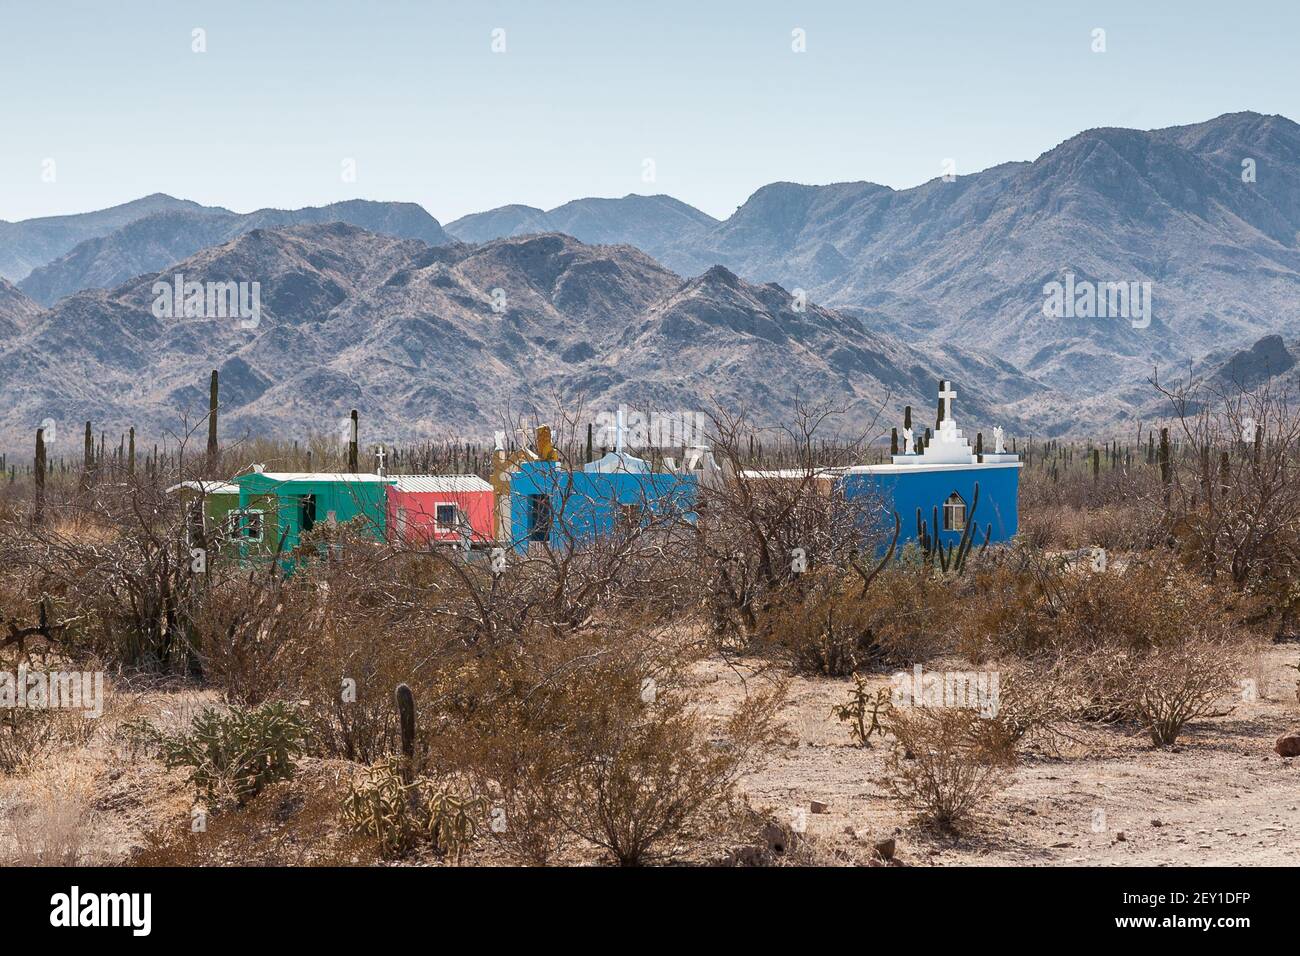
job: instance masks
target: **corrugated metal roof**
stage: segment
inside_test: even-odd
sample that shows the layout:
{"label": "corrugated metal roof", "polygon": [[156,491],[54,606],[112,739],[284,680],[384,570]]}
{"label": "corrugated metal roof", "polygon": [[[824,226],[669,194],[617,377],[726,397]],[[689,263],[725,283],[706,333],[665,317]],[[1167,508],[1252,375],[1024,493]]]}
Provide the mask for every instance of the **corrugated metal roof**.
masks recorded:
{"label": "corrugated metal roof", "polygon": [[238,495],[240,490],[238,485],[216,480],[186,480],[167,488],[167,493],[174,493],[181,489],[198,491],[204,494],[217,494]]}
{"label": "corrugated metal roof", "polygon": [[259,476],[275,482],[311,481],[366,482],[374,482],[391,483],[391,476],[383,476],[370,473],[290,473],[250,472],[240,478]]}
{"label": "corrugated metal roof", "polygon": [[394,485],[399,492],[410,493],[434,493],[479,492],[491,491],[492,487],[487,481],[475,475],[393,475]]}

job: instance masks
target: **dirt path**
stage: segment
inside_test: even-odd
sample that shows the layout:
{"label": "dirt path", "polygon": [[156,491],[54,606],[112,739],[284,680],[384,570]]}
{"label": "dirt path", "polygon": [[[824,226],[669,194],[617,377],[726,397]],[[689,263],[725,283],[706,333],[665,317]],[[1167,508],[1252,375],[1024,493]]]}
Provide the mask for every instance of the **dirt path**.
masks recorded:
{"label": "dirt path", "polygon": [[[1285,865],[1300,862],[1300,760],[1281,759],[1271,750],[1277,736],[1300,725],[1294,694],[1294,645],[1268,649],[1253,666],[1261,699],[1239,702],[1231,715],[1192,725],[1174,750],[1156,751],[1147,740],[1111,728],[1071,727],[1080,742],[1065,745],[1058,757],[1032,757],[1009,774],[1009,785],[990,801],[979,825],[961,838],[939,837],[913,825],[910,812],[887,790],[884,772],[888,741],[864,750],[851,744],[846,728],[830,716],[831,705],[844,700],[852,681],[795,679],[784,717],[799,740],[744,784],[751,802],[789,820],[818,800],[830,805],[828,813],[802,813],[807,827],[831,853],[855,859],[872,838],[895,835],[899,858],[911,865]],[[711,666],[700,676],[720,708],[740,696],[741,681],[726,668]]]}

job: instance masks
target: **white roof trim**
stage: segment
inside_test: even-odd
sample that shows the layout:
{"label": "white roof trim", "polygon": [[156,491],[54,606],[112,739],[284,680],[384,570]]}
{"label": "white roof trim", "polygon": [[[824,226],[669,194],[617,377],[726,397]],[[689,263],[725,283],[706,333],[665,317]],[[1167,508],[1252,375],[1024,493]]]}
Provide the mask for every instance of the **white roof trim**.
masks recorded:
{"label": "white roof trim", "polygon": [[323,481],[392,483],[392,476],[385,476],[367,473],[295,473],[251,472],[238,477],[243,478],[258,476],[276,482]]}
{"label": "white roof trim", "polygon": [[938,471],[977,470],[1003,468],[1022,468],[1024,463],[1020,461],[1013,461],[987,462],[974,462],[921,464],[886,464],[855,466],[847,470],[846,474],[902,474]]}
{"label": "white roof trim", "polygon": [[168,488],[167,493],[174,493],[182,489],[198,491],[204,494],[227,494],[238,495],[240,490],[238,484],[214,480],[185,480]]}

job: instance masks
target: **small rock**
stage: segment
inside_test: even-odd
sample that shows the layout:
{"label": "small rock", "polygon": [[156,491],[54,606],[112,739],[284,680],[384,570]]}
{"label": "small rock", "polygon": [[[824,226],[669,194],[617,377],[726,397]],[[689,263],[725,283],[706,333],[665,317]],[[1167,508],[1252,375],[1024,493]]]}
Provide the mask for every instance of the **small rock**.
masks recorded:
{"label": "small rock", "polygon": [[810,811],[815,814],[824,814],[829,813],[829,804],[821,801],[814,800],[810,802]]}
{"label": "small rock", "polygon": [[1292,731],[1278,738],[1275,744],[1275,750],[1280,756],[1287,757],[1293,757],[1300,756],[1300,731]]}
{"label": "small rock", "polygon": [[1161,820],[1157,818],[1151,820],[1150,825],[1157,828],[1163,826],[1163,824]]}
{"label": "small rock", "polygon": [[886,860],[893,860],[896,850],[896,842],[892,837],[876,841],[873,848],[880,858]]}
{"label": "small rock", "polygon": [[1126,842],[1126,835],[1124,831],[1116,831],[1115,838],[1116,842]]}

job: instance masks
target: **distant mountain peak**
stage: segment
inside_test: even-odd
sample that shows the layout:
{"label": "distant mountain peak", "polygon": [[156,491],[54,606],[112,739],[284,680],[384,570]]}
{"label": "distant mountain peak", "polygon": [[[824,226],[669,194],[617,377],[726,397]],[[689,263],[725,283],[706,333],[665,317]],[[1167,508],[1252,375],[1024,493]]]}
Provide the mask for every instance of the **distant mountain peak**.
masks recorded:
{"label": "distant mountain peak", "polygon": [[339,222],[385,235],[417,239],[435,245],[453,241],[434,218],[416,203],[356,199],[290,211],[266,208],[243,214],[193,205],[147,212],[108,234],[84,240],[62,256],[33,270],[19,285],[26,294],[48,306],[63,297],[86,288],[110,288],[135,275],[153,272],[211,246],[220,245],[242,234],[279,229],[300,224]]}

